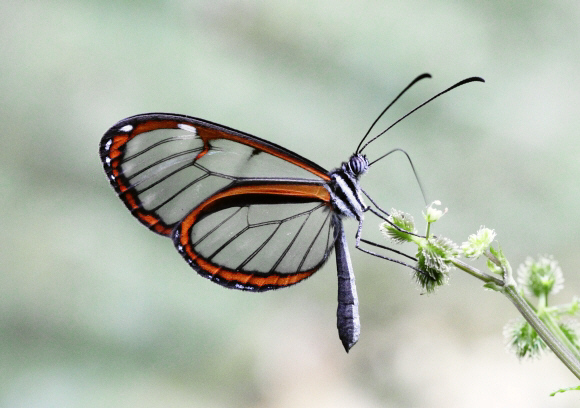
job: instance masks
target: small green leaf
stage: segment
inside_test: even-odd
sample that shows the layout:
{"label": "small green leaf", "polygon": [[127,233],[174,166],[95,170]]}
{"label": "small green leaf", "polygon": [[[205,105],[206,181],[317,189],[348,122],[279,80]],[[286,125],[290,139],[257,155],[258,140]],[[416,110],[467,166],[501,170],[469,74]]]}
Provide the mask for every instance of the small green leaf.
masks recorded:
{"label": "small green leaf", "polygon": [[487,262],[488,269],[493,273],[500,275],[504,274],[503,273],[503,271],[501,267],[495,264],[495,263],[488,259]]}
{"label": "small green leaf", "polygon": [[[488,262],[487,265],[491,272],[498,274],[503,276],[506,285],[511,284],[515,285],[515,280],[513,282],[511,265],[509,263],[501,248],[498,246],[497,250],[493,246],[488,247],[489,252],[485,254],[488,258]],[[505,273],[508,276],[504,276]]]}
{"label": "small green leaf", "polygon": [[498,285],[492,282],[488,282],[483,285],[483,287],[487,289],[496,291],[500,292],[503,290]]}
{"label": "small green leaf", "polygon": [[550,396],[554,396],[559,393],[563,393],[568,391],[572,391],[577,390],[575,391],[580,391],[580,386],[576,386],[578,387],[571,387],[560,389],[550,394]]}
{"label": "small green leaf", "polygon": [[494,247],[490,246],[489,249],[490,253],[499,260],[501,258],[505,258],[501,249],[501,248],[498,247],[497,251]]}
{"label": "small green leaf", "polygon": [[468,240],[461,245],[461,249],[464,255],[468,258],[477,258],[480,256],[488,249],[495,238],[496,234],[494,230],[489,229],[482,226],[476,234],[473,234],[468,237]]}

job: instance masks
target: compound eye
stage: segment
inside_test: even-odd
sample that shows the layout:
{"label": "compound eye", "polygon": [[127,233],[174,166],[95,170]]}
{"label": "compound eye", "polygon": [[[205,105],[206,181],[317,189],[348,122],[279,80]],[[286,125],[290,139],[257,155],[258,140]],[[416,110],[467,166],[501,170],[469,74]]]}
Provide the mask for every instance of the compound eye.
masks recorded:
{"label": "compound eye", "polygon": [[352,156],[349,162],[349,165],[353,173],[358,176],[359,175],[364,173],[368,170],[369,164],[368,166],[368,161],[365,156],[359,155],[354,155],[356,156]]}

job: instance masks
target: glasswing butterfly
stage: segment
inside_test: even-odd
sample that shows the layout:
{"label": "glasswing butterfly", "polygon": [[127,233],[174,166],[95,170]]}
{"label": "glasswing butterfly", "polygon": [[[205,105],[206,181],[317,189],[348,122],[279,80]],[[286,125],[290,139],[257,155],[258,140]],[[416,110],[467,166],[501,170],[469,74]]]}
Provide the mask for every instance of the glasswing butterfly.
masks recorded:
{"label": "glasswing butterfly", "polygon": [[[122,201],[135,217],[152,231],[172,239],[177,250],[200,275],[228,288],[257,292],[287,287],[308,278],[321,267],[335,249],[338,275],[338,298],[337,325],[340,338],[347,352],[357,341],[361,333],[355,280],[343,226],[343,218],[354,218],[358,223],[355,248],[370,254],[411,267],[415,267],[360,247],[361,242],[394,252],[416,261],[413,257],[361,238],[364,213],[370,211],[386,221],[389,214],[378,206],[359,185],[359,178],[376,162],[397,149],[370,162],[361,152],[371,143],[407,116],[439,96],[463,84],[484,79],[474,77],[463,80],[421,104],[363,145],[364,141],[383,114],[414,84],[430,75],[424,73],[411,82],[379,115],[360,142],[354,154],[338,168],[328,171],[310,160],[271,142],[225,126],[185,115],[162,113],[141,114],[121,120],[106,132],[100,143],[100,156],[108,179]],[[363,196],[367,197],[374,207],[365,204]]]}

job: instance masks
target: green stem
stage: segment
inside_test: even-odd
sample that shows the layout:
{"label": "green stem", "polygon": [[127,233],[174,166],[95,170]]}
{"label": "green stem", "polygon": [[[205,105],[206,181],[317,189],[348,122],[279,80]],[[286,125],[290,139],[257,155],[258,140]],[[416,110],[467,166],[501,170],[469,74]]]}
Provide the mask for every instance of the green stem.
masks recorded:
{"label": "green stem", "polygon": [[538,311],[542,312],[542,314],[545,310],[547,306],[547,295],[543,293],[541,293],[538,298]]}
{"label": "green stem", "polygon": [[493,283],[498,286],[503,286],[503,281],[495,277],[483,272],[479,271],[478,269],[466,264],[458,259],[451,259],[451,263],[458,268],[479,279],[486,283]]}
{"label": "green stem", "polygon": [[563,332],[558,324],[549,313],[545,312],[538,313],[539,318],[550,330],[566,347],[575,357],[578,360],[580,360],[580,352],[578,349],[569,339]]}
{"label": "green stem", "polygon": [[[546,293],[541,293],[538,299],[538,307],[535,313],[540,319],[551,331],[570,351],[574,354],[577,359],[580,359],[580,353],[579,351],[564,333],[560,327],[557,322],[552,316],[547,309],[548,302]],[[526,302],[529,304],[529,301]]]}
{"label": "green stem", "polygon": [[[579,380],[580,378],[580,361],[573,351],[574,347],[568,348],[559,340],[554,333],[554,330],[549,328],[550,324],[546,325],[536,314],[529,305],[520,295],[514,285],[506,285],[502,291],[515,306],[522,315],[555,354],[569,369]],[[552,321],[556,327],[558,326]]]}
{"label": "green stem", "polygon": [[578,350],[565,336],[557,324],[548,313],[541,313],[542,318],[538,317],[533,307],[517,291],[509,266],[502,265],[504,272],[504,277],[507,283],[495,277],[481,271],[454,258],[451,262],[458,268],[481,280],[486,283],[495,285],[495,288],[506,295],[526,320],[553,352],[569,369],[580,380],[580,355]]}

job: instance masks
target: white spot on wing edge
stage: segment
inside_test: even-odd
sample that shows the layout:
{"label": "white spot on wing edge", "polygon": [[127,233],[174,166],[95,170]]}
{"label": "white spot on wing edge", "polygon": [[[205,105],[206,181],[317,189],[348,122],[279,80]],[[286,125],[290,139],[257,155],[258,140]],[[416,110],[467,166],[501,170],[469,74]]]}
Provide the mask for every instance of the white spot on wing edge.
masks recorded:
{"label": "white spot on wing edge", "polygon": [[106,142],[105,146],[105,150],[108,150],[106,151],[110,150],[110,147],[112,143],[112,139],[110,139]]}
{"label": "white spot on wing edge", "polygon": [[119,131],[127,133],[133,130],[133,126],[131,125],[126,125],[122,127],[119,130]]}
{"label": "white spot on wing edge", "polygon": [[196,135],[197,135],[197,129],[193,126],[186,124],[181,123],[177,126],[181,129],[190,132]]}

